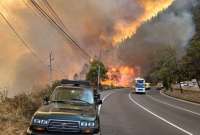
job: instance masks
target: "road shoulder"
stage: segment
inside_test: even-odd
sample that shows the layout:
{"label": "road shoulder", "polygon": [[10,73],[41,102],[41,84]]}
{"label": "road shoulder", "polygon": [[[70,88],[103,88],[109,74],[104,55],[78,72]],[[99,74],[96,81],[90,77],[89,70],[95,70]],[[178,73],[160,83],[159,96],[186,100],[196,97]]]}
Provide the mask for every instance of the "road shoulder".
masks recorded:
{"label": "road shoulder", "polygon": [[161,90],[160,93],[162,95],[169,98],[179,101],[191,104],[200,106],[200,94],[199,97],[199,101],[194,100],[194,98],[192,101],[192,97],[189,98],[185,97],[184,99],[184,96],[180,96],[180,94],[176,95],[175,94],[171,94],[168,92],[163,91],[165,90]]}

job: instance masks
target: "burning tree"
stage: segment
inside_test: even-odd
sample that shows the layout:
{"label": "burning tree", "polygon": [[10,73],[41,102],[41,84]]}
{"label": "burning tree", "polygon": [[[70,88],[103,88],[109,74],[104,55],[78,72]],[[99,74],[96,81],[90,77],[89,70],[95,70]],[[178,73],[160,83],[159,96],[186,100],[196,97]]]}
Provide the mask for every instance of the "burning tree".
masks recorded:
{"label": "burning tree", "polygon": [[137,72],[135,68],[127,66],[120,66],[116,67],[109,67],[107,74],[108,77],[109,78],[101,82],[104,85],[106,85],[118,87],[127,87],[131,86],[132,83],[136,75],[136,71]]}

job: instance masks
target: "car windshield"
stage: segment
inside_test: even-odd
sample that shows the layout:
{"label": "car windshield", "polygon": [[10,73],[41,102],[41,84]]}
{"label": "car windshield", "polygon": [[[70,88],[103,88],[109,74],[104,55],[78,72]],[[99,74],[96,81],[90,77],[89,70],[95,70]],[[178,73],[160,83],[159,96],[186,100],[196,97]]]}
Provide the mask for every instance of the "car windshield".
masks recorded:
{"label": "car windshield", "polygon": [[137,83],[144,83],[144,80],[137,80]]}
{"label": "car windshield", "polygon": [[92,91],[88,89],[78,88],[69,88],[63,87],[59,87],[55,89],[51,96],[51,101],[56,101],[60,102],[64,101],[77,102],[83,103],[94,104],[94,98],[93,93]]}

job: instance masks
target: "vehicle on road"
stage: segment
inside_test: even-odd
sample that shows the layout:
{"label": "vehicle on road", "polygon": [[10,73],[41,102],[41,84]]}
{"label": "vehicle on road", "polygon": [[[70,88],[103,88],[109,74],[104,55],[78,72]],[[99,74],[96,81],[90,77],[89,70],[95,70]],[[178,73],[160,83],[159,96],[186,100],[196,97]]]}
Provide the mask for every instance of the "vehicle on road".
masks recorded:
{"label": "vehicle on road", "polygon": [[145,86],[145,79],[141,78],[140,79],[139,77],[135,79],[135,85],[134,83],[135,87],[135,92],[138,93],[144,93],[145,94],[146,93]]}
{"label": "vehicle on road", "polygon": [[94,92],[91,86],[86,82],[76,81],[72,81],[64,80],[61,86],[56,87],[52,93],[50,97],[45,97],[43,105],[39,108],[32,118],[30,126],[27,131],[27,135],[62,135],[66,134],[68,135],[72,134],[74,135],[89,134],[91,135],[100,134],[100,120],[98,112],[98,106],[103,103],[99,98],[99,96],[96,97]]}
{"label": "vehicle on road", "polygon": [[157,90],[161,90],[164,89],[164,86],[162,82],[158,82],[160,83],[157,83],[156,88]]}
{"label": "vehicle on road", "polygon": [[145,88],[146,90],[150,90],[151,88],[151,83],[145,83]]}

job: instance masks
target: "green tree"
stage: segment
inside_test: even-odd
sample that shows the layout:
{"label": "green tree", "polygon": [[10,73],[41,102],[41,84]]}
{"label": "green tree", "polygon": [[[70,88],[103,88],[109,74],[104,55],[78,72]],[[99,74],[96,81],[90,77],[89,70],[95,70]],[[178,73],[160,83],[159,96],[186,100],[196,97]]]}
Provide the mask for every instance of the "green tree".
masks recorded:
{"label": "green tree", "polygon": [[196,32],[193,38],[195,40],[200,40],[200,13],[199,15],[200,11],[200,4],[198,4],[194,7],[196,8],[193,8],[193,19],[195,24],[195,28]]}
{"label": "green tree", "polygon": [[106,72],[107,74],[107,70],[105,66],[101,61],[95,60],[93,62],[92,60],[89,71],[86,76],[86,78],[89,82],[90,81],[95,85],[97,85],[98,81],[98,72],[100,66],[100,78],[101,80],[105,80],[107,77]]}
{"label": "green tree", "polygon": [[187,48],[187,52],[185,57],[183,58],[185,66],[185,68],[187,72],[186,71],[188,78],[189,79],[195,79],[193,78],[197,79],[198,86],[200,87],[199,80],[200,82],[200,41],[198,40],[194,40],[190,43],[192,44]]}
{"label": "green tree", "polygon": [[[172,90],[171,84],[177,82],[180,84],[181,80],[183,80],[183,75],[182,71],[183,71],[181,66],[180,65],[180,60],[177,59],[176,49],[172,47],[168,47],[158,53],[157,52],[157,56],[154,62],[154,67],[152,71],[151,70],[151,75],[150,75],[153,80],[162,81],[164,86],[166,89],[170,89]],[[183,92],[181,85],[180,86],[181,92]]]}

